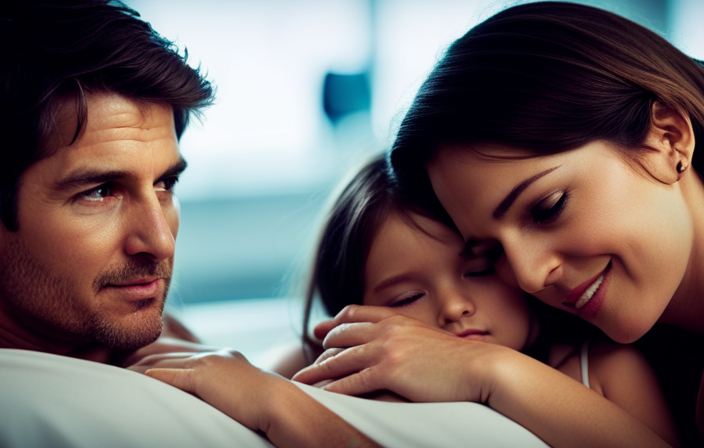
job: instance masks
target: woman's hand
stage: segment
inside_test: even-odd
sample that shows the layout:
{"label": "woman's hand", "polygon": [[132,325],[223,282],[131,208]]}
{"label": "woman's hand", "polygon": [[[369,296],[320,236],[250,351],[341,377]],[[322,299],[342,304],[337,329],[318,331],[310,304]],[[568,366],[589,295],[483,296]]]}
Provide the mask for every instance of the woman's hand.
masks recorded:
{"label": "woman's hand", "polygon": [[311,385],[326,380],[333,380],[325,386],[325,390],[352,395],[360,395],[382,390],[389,390],[414,402],[441,401],[464,401],[487,402],[493,390],[493,367],[498,362],[510,362],[512,357],[525,357],[521,354],[501,346],[458,338],[450,333],[429,326],[417,320],[403,316],[386,307],[360,306],[351,305],[347,307],[332,320],[321,323],[315,330],[316,336],[324,339],[324,346],[327,350],[313,365],[297,373],[292,379]]}
{"label": "woman's hand", "polygon": [[355,446],[360,447],[379,446],[316,401],[291,382],[278,375],[263,371],[250,364],[243,355],[235,351],[221,350],[216,352],[159,354],[146,357],[129,369],[143,372],[147,375],[197,396],[250,429],[265,433],[271,442],[278,447],[300,447]]}
{"label": "woman's hand", "polygon": [[413,401],[470,401],[484,403],[530,430],[552,447],[664,447],[669,445],[641,422],[613,403],[566,375],[528,356],[503,346],[475,341],[467,341],[400,315],[387,308],[363,306],[349,306],[334,318],[316,327],[316,336],[323,338],[326,351],[315,364],[294,375],[293,380],[310,383],[333,379],[324,389],[347,394],[356,395],[387,389]]}

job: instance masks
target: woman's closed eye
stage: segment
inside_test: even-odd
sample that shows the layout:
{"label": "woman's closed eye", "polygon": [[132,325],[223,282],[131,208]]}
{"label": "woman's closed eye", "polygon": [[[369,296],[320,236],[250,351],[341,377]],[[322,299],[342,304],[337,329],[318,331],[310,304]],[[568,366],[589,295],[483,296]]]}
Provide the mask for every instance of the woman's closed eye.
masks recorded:
{"label": "woman's closed eye", "polygon": [[495,265],[497,261],[503,253],[503,249],[501,245],[498,244],[486,247],[481,250],[481,254],[475,254],[471,251],[466,252],[462,255],[465,260],[463,277],[484,277],[493,275],[495,272]]}
{"label": "woman's closed eye", "polygon": [[493,263],[491,263],[486,266],[480,269],[474,269],[466,271],[464,274],[465,277],[481,277],[493,275],[495,272],[495,267]]}
{"label": "woman's closed eye", "polygon": [[425,292],[421,291],[412,291],[402,295],[402,296],[398,299],[388,305],[388,307],[396,308],[397,307],[402,307],[407,306],[415,302],[424,296],[425,296]]}
{"label": "woman's closed eye", "polygon": [[530,213],[531,217],[536,224],[548,224],[557,220],[564,210],[568,197],[568,191],[560,191],[552,194],[531,208]]}

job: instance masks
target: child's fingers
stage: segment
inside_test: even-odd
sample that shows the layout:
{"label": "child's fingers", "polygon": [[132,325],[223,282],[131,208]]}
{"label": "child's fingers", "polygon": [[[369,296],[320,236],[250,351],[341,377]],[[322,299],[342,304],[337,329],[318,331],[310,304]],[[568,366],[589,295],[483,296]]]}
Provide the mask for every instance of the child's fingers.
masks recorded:
{"label": "child's fingers", "polygon": [[153,368],[146,371],[145,374],[146,375],[180,389],[190,393],[195,393],[195,383],[193,379],[193,369]]}

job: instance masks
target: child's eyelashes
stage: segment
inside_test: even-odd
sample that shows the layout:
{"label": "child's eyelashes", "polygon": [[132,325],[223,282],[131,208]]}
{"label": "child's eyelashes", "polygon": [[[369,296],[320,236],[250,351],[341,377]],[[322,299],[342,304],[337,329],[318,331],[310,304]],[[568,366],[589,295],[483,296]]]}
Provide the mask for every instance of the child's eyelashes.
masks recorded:
{"label": "child's eyelashes", "polygon": [[397,307],[402,307],[407,306],[415,302],[424,296],[425,296],[425,292],[419,291],[417,292],[413,292],[408,295],[403,296],[398,300],[388,305],[390,307],[396,308]]}
{"label": "child's eyelashes", "polygon": [[568,197],[568,191],[558,191],[547,197],[531,208],[530,213],[532,220],[537,224],[548,224],[557,220],[562,213],[566,204]]}

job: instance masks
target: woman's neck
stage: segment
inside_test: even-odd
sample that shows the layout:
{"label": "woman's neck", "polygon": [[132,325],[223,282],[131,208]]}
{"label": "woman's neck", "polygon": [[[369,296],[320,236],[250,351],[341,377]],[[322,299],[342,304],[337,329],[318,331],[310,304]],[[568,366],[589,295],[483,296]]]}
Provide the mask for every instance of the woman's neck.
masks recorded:
{"label": "woman's neck", "polygon": [[681,283],[658,322],[670,324],[695,332],[704,334],[704,184],[697,174],[692,171],[680,181],[683,194],[689,208],[693,227],[693,244],[689,259],[688,266]]}

